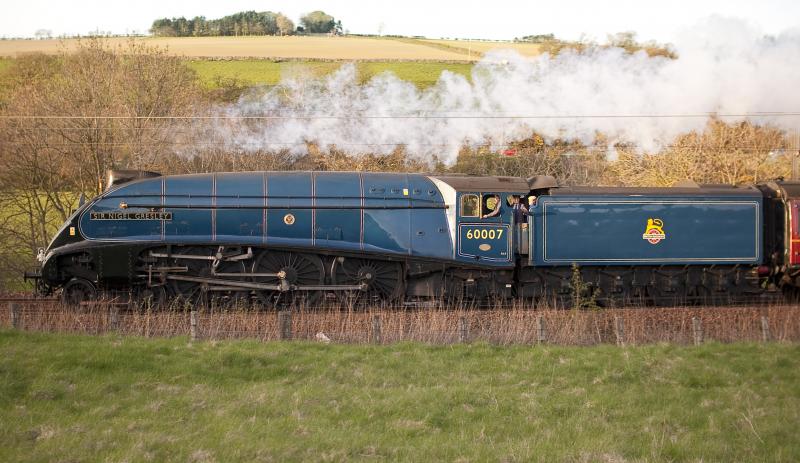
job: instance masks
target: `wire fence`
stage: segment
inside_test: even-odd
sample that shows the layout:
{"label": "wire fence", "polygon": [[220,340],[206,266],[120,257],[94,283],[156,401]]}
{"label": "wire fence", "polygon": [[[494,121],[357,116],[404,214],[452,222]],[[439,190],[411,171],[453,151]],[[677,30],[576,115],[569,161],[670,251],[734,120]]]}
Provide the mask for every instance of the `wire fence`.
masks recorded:
{"label": "wire fence", "polygon": [[696,344],[706,341],[731,342],[800,341],[800,306],[774,305],[759,307],[692,307],[583,310],[544,310],[516,307],[507,309],[393,308],[323,310],[303,309],[271,311],[256,307],[231,309],[215,308],[151,310],[110,303],[98,303],[73,309],[55,302],[46,303],[13,302],[0,312],[0,327],[39,332],[77,333],[95,335],[114,333],[125,336],[160,337],[187,336],[195,340],[252,339],[264,341],[283,340],[310,340],[348,344],[414,342],[441,344],[480,342],[503,345],[547,343],[557,345],[592,345],[603,344],[634,345],[654,343]]}

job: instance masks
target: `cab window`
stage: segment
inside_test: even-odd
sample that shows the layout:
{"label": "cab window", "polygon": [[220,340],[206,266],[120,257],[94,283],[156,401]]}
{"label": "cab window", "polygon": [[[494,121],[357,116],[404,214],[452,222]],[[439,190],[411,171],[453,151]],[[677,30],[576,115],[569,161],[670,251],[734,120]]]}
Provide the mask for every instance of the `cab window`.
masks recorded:
{"label": "cab window", "polygon": [[495,216],[499,214],[501,206],[500,202],[501,202],[500,196],[495,194],[485,194],[482,198],[482,209],[481,216]]}
{"label": "cab window", "polygon": [[478,217],[479,213],[479,200],[478,195],[472,194],[466,194],[461,196],[461,217]]}

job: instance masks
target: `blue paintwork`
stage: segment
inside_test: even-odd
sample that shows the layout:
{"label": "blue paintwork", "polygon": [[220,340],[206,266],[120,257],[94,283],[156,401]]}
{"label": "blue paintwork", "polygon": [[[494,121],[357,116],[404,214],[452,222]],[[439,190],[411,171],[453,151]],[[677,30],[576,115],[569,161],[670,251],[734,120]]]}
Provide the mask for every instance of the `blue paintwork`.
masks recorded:
{"label": "blue paintwork", "polygon": [[[381,173],[364,175],[364,193],[366,210],[364,208],[364,250],[410,254],[411,240],[410,220],[411,212],[407,209],[369,209],[373,207],[380,207],[384,205],[407,207],[411,205],[409,197],[403,195],[403,190],[409,188],[406,175],[397,175]],[[444,214],[443,210],[439,212]]]}
{"label": "blue paintwork", "polygon": [[[311,208],[313,204],[312,189],[312,174],[308,172],[280,172],[267,175],[267,218],[266,222],[267,234],[266,242],[274,245],[311,246],[312,240],[313,221]],[[288,213],[294,218],[294,222],[290,224],[285,223]]]}
{"label": "blue paintwork", "polygon": [[[762,196],[757,192],[743,192],[741,196],[700,197],[694,196],[653,197],[607,196],[542,196],[529,218],[529,226],[532,230],[530,263],[537,266],[561,266],[575,263],[583,265],[604,264],[635,265],[740,264],[759,264],[762,260]],[[654,244],[643,238],[650,218],[662,220],[664,238]]]}
{"label": "blue paintwork", "polygon": [[[172,176],[164,178],[164,190],[166,195],[163,203],[165,211],[173,213],[174,220],[164,222],[164,234],[167,239],[174,237],[179,238],[184,241],[199,242],[207,241],[213,234],[212,213],[212,197],[213,177],[209,175],[196,175],[192,176]],[[186,206],[191,206],[191,209],[172,208],[169,206]],[[129,203],[135,203],[137,199],[131,198]]]}
{"label": "blue paintwork", "polygon": [[[105,212],[120,211],[120,204],[126,201],[127,196],[140,198],[137,202],[155,207],[160,207],[163,178],[145,180],[127,185],[102,195],[86,206],[79,220],[79,227],[82,236],[89,239],[95,238],[113,240],[148,241],[161,239],[162,229],[162,222],[154,220],[119,220],[89,221],[89,212]],[[137,208],[130,211],[143,212],[149,208]],[[124,189],[126,194],[116,194]]]}
{"label": "blue paintwork", "polygon": [[[323,175],[315,174],[315,186],[316,206],[320,207],[315,213],[315,245],[325,248],[334,248],[361,249],[361,231],[359,225],[361,221],[361,188],[359,178],[351,173],[332,173]],[[324,207],[336,207],[345,206],[350,209],[324,209]]]}
{"label": "blue paintwork", "polygon": [[[455,244],[452,240],[442,194],[429,178],[418,174],[330,172],[248,172],[173,176],[145,179],[125,184],[98,197],[81,211],[78,222],[80,235],[89,240],[289,246],[308,250],[353,251],[446,260],[493,267],[511,267],[515,264],[513,214],[505,199],[508,194],[485,191],[459,191],[456,195]],[[740,193],[711,196],[661,194],[657,196],[621,194],[562,194],[540,197],[529,218],[530,246],[529,264],[537,266],[590,265],[642,265],[757,264],[762,263],[762,198],[759,191],[744,190]],[[501,198],[501,215],[491,218],[461,217],[462,194],[498,194]],[[124,212],[135,213],[158,211],[172,213],[171,220],[91,220],[91,212]],[[653,244],[642,238],[649,218],[663,220],[664,238]]]}
{"label": "blue paintwork", "polygon": [[[415,174],[353,173],[345,172],[246,172],[173,176],[145,179],[125,184],[98,197],[84,209],[79,220],[80,234],[88,240],[107,241],[149,241],[174,244],[193,243],[291,246],[311,249],[361,251],[439,259],[452,259],[454,252],[441,193],[426,176]],[[173,214],[171,220],[92,220],[91,212],[122,212],[132,213],[161,211]]]}
{"label": "blue paintwork", "polygon": [[460,223],[458,229],[459,242],[458,255],[469,260],[500,262],[509,262],[513,256],[510,239],[511,225],[499,223],[492,224],[482,223]]}
{"label": "blue paintwork", "polygon": [[[457,194],[457,207],[458,211],[456,232],[457,240],[457,257],[459,261],[475,264],[508,267],[514,265],[513,238],[512,224],[513,220],[513,212],[506,202],[507,193],[472,191],[464,191]],[[474,217],[462,217],[461,204],[461,197],[466,194],[475,194],[479,195],[496,194],[501,198],[500,205],[501,211],[498,216],[486,218]],[[483,230],[487,231],[485,237],[481,234]],[[478,231],[478,238],[474,236]],[[497,232],[503,230],[501,234]]]}
{"label": "blue paintwork", "polygon": [[[216,228],[215,233],[216,241],[223,242],[235,241],[244,236],[253,241],[264,240],[265,235],[264,222],[264,210],[257,208],[265,204],[264,193],[265,181],[262,173],[222,173],[216,175],[216,195],[215,202],[217,207],[215,220]],[[238,206],[253,207],[253,209],[237,209]]]}

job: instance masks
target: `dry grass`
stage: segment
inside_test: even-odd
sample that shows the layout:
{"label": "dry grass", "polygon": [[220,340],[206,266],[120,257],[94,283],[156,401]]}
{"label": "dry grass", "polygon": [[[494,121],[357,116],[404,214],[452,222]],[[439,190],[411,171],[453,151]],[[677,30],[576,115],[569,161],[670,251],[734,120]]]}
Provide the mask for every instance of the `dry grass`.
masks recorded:
{"label": "dry grass", "polygon": [[[295,36],[285,37],[263,36],[251,37],[218,37],[150,38],[138,39],[151,46],[168,47],[170,53],[179,56],[221,58],[232,57],[320,59],[343,60],[403,60],[462,61],[468,59],[465,55],[445,49],[431,47],[409,41],[401,41],[373,38],[351,37],[311,37]],[[15,57],[36,52],[51,54],[58,53],[63,46],[70,50],[77,48],[78,40],[74,39],[62,40],[0,40],[0,56]],[[108,38],[108,43],[112,45],[124,44],[131,39],[125,38]]]}
{"label": "dry grass", "polygon": [[[761,307],[694,307],[586,310],[533,310],[519,306],[506,309],[443,309],[437,308],[348,310],[343,308],[323,310],[294,309],[291,314],[293,339],[314,340],[321,332],[334,343],[393,343],[406,341],[440,344],[477,341],[504,345],[537,343],[541,318],[547,343],[558,345],[591,345],[622,342],[629,344],[669,343],[688,344],[693,342],[693,317],[701,320],[704,339],[722,342],[753,342],[762,340],[762,316],[768,319],[770,340],[800,342],[800,308],[796,306],[772,305]],[[117,309],[116,330],[113,324],[113,308],[103,303],[74,310],[53,302],[49,305],[20,304],[19,327],[23,330],[96,334],[116,331],[124,335],[155,337],[186,336],[190,331],[190,312],[182,307],[158,311]],[[229,339],[248,338],[267,341],[280,339],[278,313],[257,308],[211,309],[198,310],[198,337],[206,339]],[[0,313],[0,326],[11,326],[10,313],[6,307]],[[616,328],[621,321],[623,329],[619,340]],[[374,331],[377,316],[379,323],[379,334]]]}

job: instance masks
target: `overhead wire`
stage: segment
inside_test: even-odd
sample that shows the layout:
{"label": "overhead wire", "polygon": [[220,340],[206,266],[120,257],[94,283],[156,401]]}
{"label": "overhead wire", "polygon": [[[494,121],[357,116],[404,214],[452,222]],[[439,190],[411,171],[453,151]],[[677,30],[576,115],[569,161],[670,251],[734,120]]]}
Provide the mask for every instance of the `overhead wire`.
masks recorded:
{"label": "overhead wire", "polygon": [[[169,141],[148,143],[126,142],[76,142],[40,143],[45,147],[66,147],[80,145],[87,145],[103,147],[113,147],[134,146],[143,147],[166,146],[202,146],[206,147],[225,146],[232,148],[286,147],[315,145],[326,147],[397,147],[409,145],[431,147],[460,147],[468,145],[464,143],[411,143],[407,142],[363,143],[346,143],[311,141],[297,142],[259,142],[195,141]],[[545,145],[535,148],[522,146],[514,147],[514,141],[505,143],[478,143],[468,144],[476,148],[483,148],[491,150],[502,150],[511,149],[517,151],[524,151],[530,149],[537,150],[541,149],[550,151],[557,150],[562,150],[566,152],[583,150],[593,151],[624,150],[628,149],[635,150],[643,149],[642,145],[594,145],[560,146]],[[793,151],[790,147],[758,147],[747,145],[738,146],[684,145],[669,144],[657,146],[661,149],[679,148],[686,149],[699,149],[707,151],[725,152],[734,151],[750,153],[775,152],[779,153]],[[5,143],[16,145],[30,145],[30,142],[13,140]]]}
{"label": "overhead wire", "polygon": [[800,112],[755,112],[720,114],[711,112],[701,113],[649,114],[574,114],[570,115],[538,114],[505,114],[501,113],[485,114],[473,114],[465,112],[422,113],[412,114],[354,114],[337,115],[319,112],[310,113],[298,110],[299,114],[285,115],[276,114],[246,115],[203,115],[181,116],[148,116],[114,115],[16,115],[0,114],[0,119],[24,120],[29,119],[56,120],[255,120],[288,119],[441,119],[592,119],[681,118],[706,118],[710,117],[721,118],[776,117],[800,117]]}

